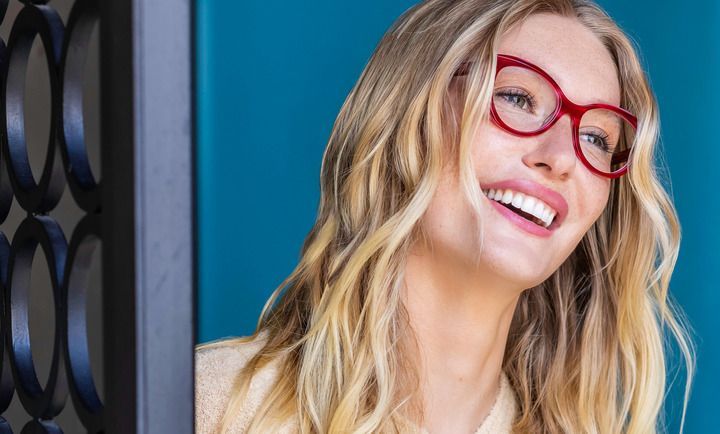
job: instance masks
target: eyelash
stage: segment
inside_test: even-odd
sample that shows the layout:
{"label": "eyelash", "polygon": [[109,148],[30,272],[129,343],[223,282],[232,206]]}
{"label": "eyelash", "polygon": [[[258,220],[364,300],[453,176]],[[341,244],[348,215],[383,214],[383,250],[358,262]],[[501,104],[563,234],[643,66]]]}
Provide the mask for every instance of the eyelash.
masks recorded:
{"label": "eyelash", "polygon": [[499,90],[496,94],[503,97],[508,96],[520,96],[526,99],[531,110],[535,109],[536,103],[535,105],[535,100],[532,95],[522,90],[516,89],[505,89],[503,90]]}
{"label": "eyelash", "polygon": [[[588,135],[591,135],[599,138],[602,142],[601,148],[608,153],[611,147],[611,144],[608,143],[609,136],[605,133],[604,132],[600,133],[592,132],[594,133],[588,133]],[[585,134],[581,133],[580,133],[581,136]]]}

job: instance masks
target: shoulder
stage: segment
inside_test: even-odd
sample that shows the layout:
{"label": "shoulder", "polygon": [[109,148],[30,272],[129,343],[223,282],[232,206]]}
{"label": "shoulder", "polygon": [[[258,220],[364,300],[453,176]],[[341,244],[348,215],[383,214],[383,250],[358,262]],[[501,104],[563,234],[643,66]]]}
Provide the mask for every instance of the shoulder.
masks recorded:
{"label": "shoulder", "polygon": [[[263,346],[267,337],[267,332],[261,332],[256,339],[245,342],[237,342],[233,340],[219,341],[208,346],[201,346],[195,350],[195,433],[204,434],[216,433],[231,396],[236,378],[240,371],[247,363]],[[253,375],[246,399],[241,410],[233,424],[233,432],[240,432],[273,384],[277,373],[275,364],[272,363]]]}

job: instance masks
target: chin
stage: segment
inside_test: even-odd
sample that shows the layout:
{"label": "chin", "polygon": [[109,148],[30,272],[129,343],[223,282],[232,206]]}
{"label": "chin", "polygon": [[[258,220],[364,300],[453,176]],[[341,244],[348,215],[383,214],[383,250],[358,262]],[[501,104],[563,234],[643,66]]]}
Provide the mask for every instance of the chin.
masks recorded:
{"label": "chin", "polygon": [[535,252],[525,251],[509,248],[505,245],[498,246],[495,248],[486,244],[484,253],[481,256],[481,262],[487,270],[501,281],[507,282],[508,285],[522,290],[534,287],[540,284],[552,275],[555,269],[549,266],[547,262],[547,256],[539,258]]}

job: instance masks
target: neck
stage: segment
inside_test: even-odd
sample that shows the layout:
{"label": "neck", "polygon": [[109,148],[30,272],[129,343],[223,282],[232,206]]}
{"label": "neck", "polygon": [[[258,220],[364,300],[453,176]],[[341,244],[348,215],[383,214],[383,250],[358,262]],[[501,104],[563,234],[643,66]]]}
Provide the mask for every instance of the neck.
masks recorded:
{"label": "neck", "polygon": [[410,351],[410,360],[419,370],[423,413],[426,426],[435,425],[431,431],[444,431],[449,426],[441,427],[442,414],[467,414],[467,426],[480,422],[492,407],[498,391],[506,342],[511,321],[521,290],[479,271],[469,272],[470,267],[459,267],[432,255],[427,250],[416,250],[408,256],[404,275],[405,282],[403,300],[408,313],[409,322],[418,345],[416,351]]}

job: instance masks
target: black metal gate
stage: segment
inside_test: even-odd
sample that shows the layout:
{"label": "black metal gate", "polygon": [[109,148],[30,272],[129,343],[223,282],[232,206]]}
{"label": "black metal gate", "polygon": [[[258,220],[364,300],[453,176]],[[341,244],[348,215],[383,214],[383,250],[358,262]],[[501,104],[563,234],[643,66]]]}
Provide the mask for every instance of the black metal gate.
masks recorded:
{"label": "black metal gate", "polygon": [[[1,97],[0,212],[0,284],[2,288],[2,364],[0,370],[0,433],[190,433],[193,429],[194,261],[194,223],[192,80],[192,2],[188,0],[90,0],[16,1],[0,0],[0,22],[11,27],[6,43],[0,44]],[[40,146],[46,155],[38,165],[30,158],[29,133],[35,131],[26,108],[29,62],[42,62],[47,79],[47,138]],[[99,111],[99,166],[93,169],[86,142],[87,118],[95,110]],[[88,106],[86,81],[95,74],[99,78],[97,107]],[[44,310],[46,334],[31,333],[33,312],[39,306]],[[47,275],[44,301],[33,292],[39,268]],[[92,36],[99,40],[94,71],[87,72]],[[62,208],[74,207],[75,225],[65,225]],[[46,380],[39,379],[38,365],[46,365]],[[45,52],[40,61],[31,57],[34,52]],[[40,253],[44,254],[46,264],[33,259]],[[101,319],[88,320],[100,311]]]}

